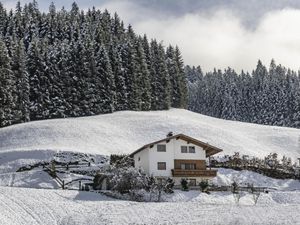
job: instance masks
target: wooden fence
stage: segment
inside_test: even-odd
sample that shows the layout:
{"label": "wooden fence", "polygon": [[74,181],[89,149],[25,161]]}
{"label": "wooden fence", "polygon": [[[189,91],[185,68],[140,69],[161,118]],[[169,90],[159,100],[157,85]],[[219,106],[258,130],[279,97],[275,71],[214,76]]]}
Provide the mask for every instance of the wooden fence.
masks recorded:
{"label": "wooden fence", "polygon": [[[236,191],[249,192],[267,192],[272,189],[271,188],[265,187],[257,187],[245,186],[244,186],[237,187]],[[226,191],[231,192],[233,191],[233,187],[231,186],[209,186],[208,189],[208,191]],[[189,190],[200,190],[200,186],[189,186]],[[174,189],[181,189],[181,185],[176,185],[175,184]]]}

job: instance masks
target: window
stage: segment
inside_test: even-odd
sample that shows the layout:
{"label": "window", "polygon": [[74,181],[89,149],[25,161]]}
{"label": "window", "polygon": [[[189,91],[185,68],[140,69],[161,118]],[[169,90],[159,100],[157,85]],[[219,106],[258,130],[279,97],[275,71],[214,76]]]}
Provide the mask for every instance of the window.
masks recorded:
{"label": "window", "polygon": [[181,153],[195,153],[195,146],[181,146]]}
{"label": "window", "polygon": [[185,164],[183,163],[181,165],[180,164],[181,170],[185,170]]}
{"label": "window", "polygon": [[140,161],[140,157],[138,157],[138,161]]}
{"label": "window", "polygon": [[186,168],[189,170],[195,170],[196,168],[196,164],[190,163],[188,164],[186,164]]}
{"label": "window", "polygon": [[158,162],[157,164],[158,170],[166,170],[166,162]]}
{"label": "window", "polygon": [[195,146],[189,146],[189,153],[195,153]]}
{"label": "window", "polygon": [[196,164],[192,163],[182,163],[180,167],[181,167],[182,170],[195,170],[196,168]]}
{"label": "window", "polygon": [[181,153],[187,153],[187,146],[181,146]]}
{"label": "window", "polygon": [[196,179],[189,179],[189,186],[196,186]]}
{"label": "window", "polygon": [[166,145],[160,145],[162,144],[158,145],[157,146],[157,151],[160,152],[166,152]]}

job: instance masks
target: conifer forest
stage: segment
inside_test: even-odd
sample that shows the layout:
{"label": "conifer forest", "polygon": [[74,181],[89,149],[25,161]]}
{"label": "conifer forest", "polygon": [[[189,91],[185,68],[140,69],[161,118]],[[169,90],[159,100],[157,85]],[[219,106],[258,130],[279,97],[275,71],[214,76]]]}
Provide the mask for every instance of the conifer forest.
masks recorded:
{"label": "conifer forest", "polygon": [[13,10],[8,11],[0,3],[0,127],[30,121],[57,118],[87,116],[124,110],[146,111],[153,110],[163,110],[171,108],[186,108],[192,111],[219,118],[262,124],[295,127],[300,128],[300,74],[272,61],[268,69],[260,60],[252,73],[246,72],[237,73],[232,68],[203,73],[200,67],[185,65],[180,50],[177,46],[164,46],[163,42],[147,38],[146,34],[141,36],[136,33],[131,25],[126,26],[116,13],[112,15],[109,11],[93,8],[83,11],[74,2],[70,10],[56,8],[52,2],[47,13],[39,11],[37,0],[21,6],[20,1]]}

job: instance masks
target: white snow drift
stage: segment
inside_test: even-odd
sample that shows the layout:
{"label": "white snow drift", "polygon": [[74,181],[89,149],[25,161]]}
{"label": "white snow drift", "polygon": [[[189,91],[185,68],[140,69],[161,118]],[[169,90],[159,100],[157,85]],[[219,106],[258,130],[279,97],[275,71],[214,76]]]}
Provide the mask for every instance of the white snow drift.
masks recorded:
{"label": "white snow drift", "polygon": [[299,192],[289,192],[285,193],[275,192],[267,194],[262,194],[258,201],[257,205],[254,205],[251,194],[245,194],[241,197],[239,205],[235,205],[233,195],[229,193],[214,193],[210,195],[194,191],[188,192],[174,192],[172,201],[180,196],[188,200],[184,202],[180,201],[159,203],[143,203],[123,201],[117,201],[95,193],[72,191],[13,188],[6,188],[0,187],[0,223],[7,225],[25,225],[29,224],[36,225],[80,225],[104,225],[116,224],[114,225],[141,224],[153,225],[162,224],[168,225],[174,224],[199,225],[197,224],[210,225],[248,225],[252,224],[277,225],[300,224],[299,219],[300,201]]}
{"label": "white snow drift", "polygon": [[300,156],[300,130],[298,129],[259,125],[223,120],[210,117],[180,109],[173,109],[166,111],[137,112],[126,111],[103,115],[80,118],[58,119],[32,122],[8,127],[0,129],[0,157],[5,153],[18,151],[49,150],[65,150],[106,155],[113,153],[129,153],[143,145],[162,138],[170,131],[176,133],[183,133],[221,148],[224,150],[223,154],[231,154],[238,151],[242,154],[246,154],[256,156],[264,156],[271,152],[275,152],[289,156],[294,160]]}

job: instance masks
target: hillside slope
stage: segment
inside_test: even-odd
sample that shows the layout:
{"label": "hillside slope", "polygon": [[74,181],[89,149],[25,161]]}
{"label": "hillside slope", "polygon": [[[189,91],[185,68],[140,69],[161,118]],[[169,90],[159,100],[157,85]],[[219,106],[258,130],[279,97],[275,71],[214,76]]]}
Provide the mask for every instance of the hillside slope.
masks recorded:
{"label": "hillside slope", "polygon": [[50,150],[60,150],[81,152],[106,155],[113,153],[129,153],[141,146],[152,141],[163,138],[170,131],[176,133],[184,133],[193,137],[221,148],[224,150],[223,154],[230,154],[238,151],[244,154],[260,156],[264,156],[270,152],[275,152],[292,157],[294,160],[300,156],[300,130],[296,129],[258,125],[224,120],[213,118],[181,109],[172,109],[167,111],[160,111],[140,112],[126,111],[90,117],[61,119],[38,121],[8,127],[0,129],[0,154],[17,151]]}

